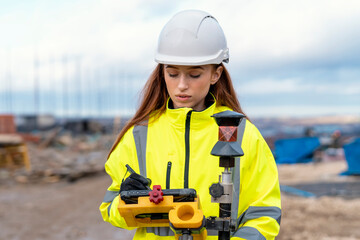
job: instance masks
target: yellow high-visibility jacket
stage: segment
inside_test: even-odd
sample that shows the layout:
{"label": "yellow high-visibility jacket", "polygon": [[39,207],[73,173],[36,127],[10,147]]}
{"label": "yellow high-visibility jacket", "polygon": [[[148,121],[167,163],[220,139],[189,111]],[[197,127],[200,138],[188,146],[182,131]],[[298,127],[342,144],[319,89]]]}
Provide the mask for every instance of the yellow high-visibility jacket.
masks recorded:
{"label": "yellow high-visibility jacket", "polygon": [[[190,108],[167,109],[158,119],[150,118],[147,126],[136,126],[129,129],[109,157],[105,165],[106,172],[110,175],[113,181],[107,190],[106,194],[100,208],[103,219],[120,228],[130,229],[118,212],[119,194],[120,184],[126,173],[126,164],[130,165],[135,171],[151,179],[153,185],[160,185],[164,190],[166,186],[166,177],[168,162],[171,161],[170,188],[174,189],[187,187],[196,189],[199,196],[201,208],[206,217],[219,215],[219,203],[211,203],[211,197],[209,193],[209,186],[219,181],[219,176],[225,168],[219,167],[219,158],[211,155],[211,151],[218,139],[218,126],[211,116],[216,113],[232,109],[222,106],[217,106],[215,101],[211,106],[200,112],[194,111]],[[281,205],[280,192],[277,169],[272,153],[256,127],[250,122],[243,119],[238,128],[238,138],[245,156],[236,159],[236,165],[232,171],[233,175],[234,190],[232,206],[232,217],[237,218],[238,228],[232,235],[231,239],[252,239],[256,240],[273,239],[280,231]],[[134,239],[174,239],[173,233],[170,228],[165,227],[137,228]],[[208,239],[217,239],[217,233],[208,232]]]}

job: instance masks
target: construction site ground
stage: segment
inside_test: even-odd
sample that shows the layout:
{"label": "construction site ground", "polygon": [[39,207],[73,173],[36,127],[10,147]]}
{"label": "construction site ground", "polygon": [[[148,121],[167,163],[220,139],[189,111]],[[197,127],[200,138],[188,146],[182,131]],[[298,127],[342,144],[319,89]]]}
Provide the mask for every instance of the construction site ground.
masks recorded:
{"label": "construction site ground", "polygon": [[[100,239],[131,239],[133,232],[114,227],[107,223],[103,222],[98,208],[102,200],[107,187],[111,183],[110,178],[101,170],[95,174],[84,175],[76,181],[60,180],[49,181],[50,177],[45,181],[30,182],[18,177],[14,179],[0,182],[0,239],[8,240],[37,239],[35,240],[50,239],[54,240],[67,239],[91,240]],[[360,177],[348,176],[338,176],[341,172],[347,169],[346,161],[341,160],[316,163],[289,165],[282,165],[278,166],[281,185],[295,187],[302,190],[311,192],[318,196],[307,198],[282,191],[282,209],[281,230],[277,240],[302,240],[306,239],[317,240],[351,240],[360,239]]]}

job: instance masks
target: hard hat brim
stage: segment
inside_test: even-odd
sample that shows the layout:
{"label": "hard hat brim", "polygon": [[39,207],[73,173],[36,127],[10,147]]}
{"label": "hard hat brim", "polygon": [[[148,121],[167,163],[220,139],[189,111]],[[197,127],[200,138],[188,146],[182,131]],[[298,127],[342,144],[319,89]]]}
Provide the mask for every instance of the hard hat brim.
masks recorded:
{"label": "hard hat brim", "polygon": [[229,62],[228,49],[224,49],[213,55],[209,56],[194,57],[184,56],[176,56],[161,54],[157,53],[155,56],[155,61],[160,64],[177,65],[194,66],[212,64],[219,64],[223,62]]}

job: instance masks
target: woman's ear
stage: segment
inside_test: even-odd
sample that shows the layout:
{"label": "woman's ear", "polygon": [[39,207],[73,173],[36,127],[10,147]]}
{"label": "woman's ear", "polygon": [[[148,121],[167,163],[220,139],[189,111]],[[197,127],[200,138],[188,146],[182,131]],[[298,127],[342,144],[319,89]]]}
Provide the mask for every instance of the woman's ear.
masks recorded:
{"label": "woman's ear", "polygon": [[214,85],[220,78],[223,71],[223,67],[222,66],[218,66],[212,74],[211,82],[210,80],[211,85]]}

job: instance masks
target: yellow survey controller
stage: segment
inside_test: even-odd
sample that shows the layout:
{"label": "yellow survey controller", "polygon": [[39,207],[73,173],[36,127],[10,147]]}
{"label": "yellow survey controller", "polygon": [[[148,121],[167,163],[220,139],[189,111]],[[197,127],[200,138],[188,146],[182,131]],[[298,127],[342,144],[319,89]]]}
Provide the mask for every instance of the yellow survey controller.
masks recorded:
{"label": "yellow survey controller", "polygon": [[125,219],[126,223],[130,227],[159,227],[170,226],[175,233],[176,239],[180,236],[184,234],[185,229],[190,232],[194,239],[205,239],[207,234],[206,232],[203,212],[200,209],[200,205],[194,189],[169,189],[161,190],[160,185],[154,185],[152,190],[145,190],[123,191],[120,195],[120,202],[118,208],[121,216]]}

